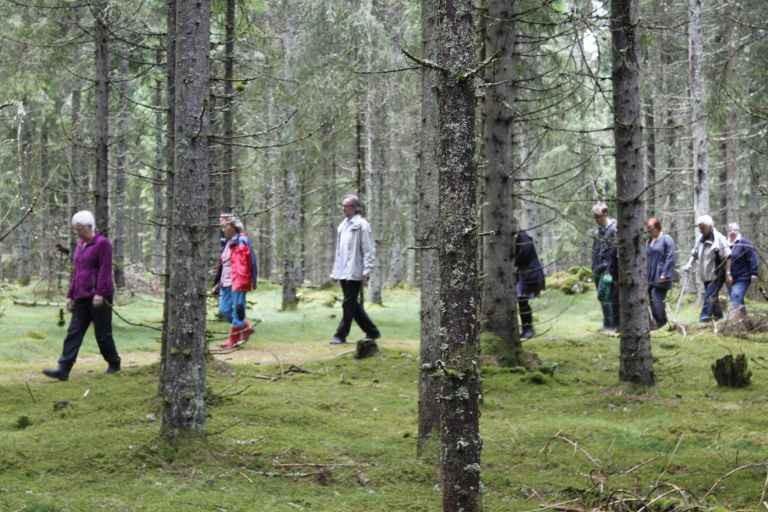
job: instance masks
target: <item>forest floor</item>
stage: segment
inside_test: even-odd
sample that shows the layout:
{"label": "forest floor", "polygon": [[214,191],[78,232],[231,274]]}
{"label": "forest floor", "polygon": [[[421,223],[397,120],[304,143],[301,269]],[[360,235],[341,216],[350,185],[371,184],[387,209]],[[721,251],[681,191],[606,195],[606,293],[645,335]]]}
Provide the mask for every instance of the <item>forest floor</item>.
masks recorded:
{"label": "forest floor", "polygon": [[[253,338],[241,351],[221,356],[209,367],[210,413],[206,439],[172,452],[158,440],[157,364],[158,332],[114,319],[114,334],[127,367],[119,375],[107,376],[91,333],[85,340],[80,360],[67,383],[47,381],[39,372],[42,367],[54,365],[66,327],[57,325],[57,307],[13,305],[13,299],[35,300],[29,289],[4,289],[0,299],[0,512],[137,511],[440,511],[439,476],[433,461],[415,458],[418,361],[418,292],[407,290],[387,290],[384,307],[368,306],[383,333],[381,355],[362,361],[353,360],[350,346],[328,346],[340,309],[337,291],[306,290],[298,312],[278,312],[279,289],[266,285],[251,295],[253,316],[262,320]],[[649,510],[765,510],[768,458],[768,334],[742,339],[715,336],[711,329],[653,333],[657,388],[641,395],[618,383],[618,338],[598,334],[600,315],[593,293],[569,297],[553,289],[534,302],[540,335],[524,345],[538,354],[553,374],[514,371],[487,364],[484,369],[482,416],[484,505],[486,511],[601,510]],[[709,366],[725,354],[747,353],[753,374],[751,387],[735,390],[717,387]],[[139,296],[118,301],[117,312],[132,322],[157,326],[162,314],[160,299]],[[696,314],[693,304],[685,304],[680,320],[693,324]],[[227,325],[211,321],[211,330],[224,333]],[[293,364],[309,373],[285,372]]]}

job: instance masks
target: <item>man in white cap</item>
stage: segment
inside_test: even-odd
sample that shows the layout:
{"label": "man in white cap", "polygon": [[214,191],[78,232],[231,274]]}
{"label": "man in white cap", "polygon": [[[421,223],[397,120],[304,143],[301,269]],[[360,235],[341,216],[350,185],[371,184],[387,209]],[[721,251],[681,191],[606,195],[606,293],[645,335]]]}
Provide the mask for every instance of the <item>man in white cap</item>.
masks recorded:
{"label": "man in white cap", "polygon": [[723,318],[723,314],[718,295],[726,279],[726,275],[730,274],[731,252],[728,241],[725,236],[715,229],[712,217],[708,215],[702,215],[696,221],[700,233],[691,252],[691,257],[683,268],[684,271],[689,271],[697,263],[696,269],[705,287],[704,299],[700,316],[700,322],[706,322],[712,320],[719,320]]}

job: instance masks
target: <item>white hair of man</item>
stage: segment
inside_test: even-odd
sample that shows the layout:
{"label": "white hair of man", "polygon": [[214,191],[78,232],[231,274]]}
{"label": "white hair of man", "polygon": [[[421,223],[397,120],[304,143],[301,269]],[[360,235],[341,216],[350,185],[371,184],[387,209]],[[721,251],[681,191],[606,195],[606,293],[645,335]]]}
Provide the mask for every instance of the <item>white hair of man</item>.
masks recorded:
{"label": "white hair of man", "polygon": [[81,210],[83,211],[79,211],[73,215],[71,222],[72,225],[79,225],[88,226],[95,231],[95,220],[94,216],[91,212],[86,210]]}
{"label": "white hair of man", "polygon": [[358,196],[355,194],[350,193],[345,195],[342,200],[342,204],[350,202],[355,208],[355,212],[359,214],[362,212],[362,204]]}
{"label": "white hair of man", "polygon": [[608,210],[608,206],[605,202],[599,201],[593,205],[592,210],[593,215],[603,215],[607,214]]}
{"label": "white hair of man", "polygon": [[709,215],[702,215],[697,218],[696,223],[698,225],[705,225],[710,227],[714,227],[714,222],[711,216]]}
{"label": "white hair of man", "polygon": [[728,226],[728,233],[740,233],[740,225],[737,223],[729,223]]}

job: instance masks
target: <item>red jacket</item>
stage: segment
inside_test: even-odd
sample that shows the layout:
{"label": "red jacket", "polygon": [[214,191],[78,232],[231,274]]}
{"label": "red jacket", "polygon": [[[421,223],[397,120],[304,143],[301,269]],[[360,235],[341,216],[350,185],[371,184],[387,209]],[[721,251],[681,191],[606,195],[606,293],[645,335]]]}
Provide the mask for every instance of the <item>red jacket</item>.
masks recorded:
{"label": "red jacket", "polygon": [[232,287],[232,291],[237,291],[246,292],[252,290],[252,278],[254,271],[252,261],[250,245],[246,237],[242,235],[238,235],[228,242],[231,253],[230,259],[231,263]]}

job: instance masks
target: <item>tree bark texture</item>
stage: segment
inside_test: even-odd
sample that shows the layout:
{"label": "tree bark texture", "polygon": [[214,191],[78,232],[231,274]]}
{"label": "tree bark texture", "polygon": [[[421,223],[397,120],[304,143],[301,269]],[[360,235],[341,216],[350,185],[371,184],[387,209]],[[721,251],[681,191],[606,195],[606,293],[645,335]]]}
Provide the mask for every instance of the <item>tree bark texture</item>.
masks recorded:
{"label": "tree bark texture", "polygon": [[166,362],[168,358],[169,319],[168,315],[169,309],[168,305],[172,299],[169,268],[172,254],[171,238],[174,227],[174,182],[176,171],[175,161],[176,75],[176,30],[177,4],[176,0],[167,0],[166,7],[166,121],[166,159],[165,174],[166,178],[165,201],[166,206],[165,217],[166,232],[165,249],[164,296],[163,321],[163,328],[161,340],[160,383],[159,388],[161,395],[163,391]]}
{"label": "tree bark texture", "polygon": [[[33,197],[33,173],[31,152],[33,127],[29,104],[25,98],[20,104],[17,110],[17,131],[16,135],[17,151],[17,167],[19,183],[19,195],[24,210],[32,207]],[[16,277],[20,284],[25,285],[29,284],[32,276],[32,237],[23,235],[17,236],[19,253]]]}
{"label": "tree bark texture", "polygon": [[440,286],[439,291],[441,360],[442,442],[441,469],[444,512],[472,512],[481,510],[480,479],[479,391],[480,381],[478,340],[479,326],[479,287],[477,271],[477,228],[475,146],[475,100],[474,75],[476,66],[473,16],[475,7],[470,0],[447,0],[433,5],[437,26],[437,64],[443,69],[437,76],[438,137],[437,164],[439,171],[439,234]]}
{"label": "tree bark texture", "polygon": [[[152,245],[152,269],[158,274],[164,273],[164,232],[163,227],[165,223],[163,197],[163,185],[166,177],[164,173],[163,150],[163,81],[159,78],[154,81],[154,92],[153,105],[155,109],[155,132],[154,136],[155,156],[152,187],[153,199],[154,241]],[[156,62],[159,68],[162,64],[163,52],[159,47],[156,51]]]}
{"label": "tree bark texture", "polygon": [[94,34],[96,81],[95,89],[96,97],[95,137],[96,153],[96,170],[94,191],[95,207],[94,213],[97,229],[108,237],[109,231],[109,165],[108,161],[109,145],[110,59],[109,30],[109,8],[107,2],[98,0],[92,6],[95,23]]}
{"label": "tree bark texture", "polygon": [[703,72],[704,49],[703,44],[702,11],[703,0],[688,0],[689,26],[689,85],[691,109],[692,142],[694,187],[694,217],[710,213],[709,169],[708,156],[707,119],[705,100],[705,90]]}
{"label": "tree bark texture", "polygon": [[521,350],[517,308],[514,248],[518,222],[515,216],[514,177],[518,164],[516,156],[519,146],[516,112],[512,110],[517,95],[516,78],[520,63],[516,53],[516,27],[514,21],[516,3],[505,0],[488,0],[488,24],[486,28],[485,52],[489,55],[498,55],[497,59],[488,69],[487,83],[500,84],[487,89],[485,99],[485,113],[484,140],[486,165],[485,186],[485,202],[483,210],[483,230],[489,234],[484,238],[483,259],[484,277],[483,281],[482,314],[483,329],[501,339],[503,350],[500,358],[505,364],[515,366],[519,364]]}
{"label": "tree bark texture", "polygon": [[[416,177],[415,240],[419,271],[418,275],[421,294],[419,402],[418,407],[418,433],[417,452],[420,457],[432,451],[428,448],[439,444],[441,404],[439,397],[439,380],[435,376],[436,363],[440,358],[440,318],[439,297],[440,283],[438,222],[439,218],[439,200],[437,156],[438,134],[438,117],[436,89],[438,80],[437,71],[428,67],[421,67],[421,121],[419,170]],[[437,58],[436,23],[436,0],[422,0],[422,53],[424,58],[434,62]]]}
{"label": "tree bark texture", "polygon": [[232,195],[233,191],[233,174],[239,172],[234,161],[234,147],[230,144],[233,142],[235,105],[234,100],[234,85],[235,39],[236,5],[235,0],[226,0],[225,24],[224,87],[223,107],[224,143],[222,150],[222,206],[230,212],[234,207]]}
{"label": "tree bark texture", "polygon": [[[81,92],[77,83],[71,93],[70,130],[71,134],[69,172],[69,213],[70,219],[79,210],[89,208],[88,201],[88,195],[89,181],[87,172],[82,164],[81,149],[82,132],[81,127]],[[76,235],[70,229],[70,237],[69,241],[70,251],[73,251],[77,240]]]}
{"label": "tree bark texture", "polygon": [[203,432],[206,419],[205,392],[206,388],[205,359],[206,296],[206,268],[199,263],[204,260],[207,250],[207,205],[209,189],[208,147],[209,113],[207,102],[209,91],[209,34],[210,2],[206,0],[195,2],[178,2],[176,14],[176,66],[177,74],[175,102],[175,160],[174,199],[172,203],[174,226],[170,236],[169,282],[173,295],[166,305],[168,309],[167,350],[164,372],[163,415],[162,431],[165,438],[172,442],[185,435]]}
{"label": "tree bark texture", "polygon": [[114,207],[114,227],[112,231],[113,253],[113,267],[115,287],[120,289],[125,287],[125,276],[124,272],[125,260],[125,244],[126,232],[125,228],[126,186],[126,166],[128,139],[129,104],[128,100],[129,94],[128,82],[129,76],[129,64],[127,56],[123,56],[120,61],[119,70],[120,81],[117,86],[119,98],[119,109],[116,130],[117,143],[116,147],[117,151],[115,171],[115,183],[113,203]]}
{"label": "tree bark texture", "polygon": [[647,276],[643,229],[646,213],[643,198],[645,183],[642,134],[638,50],[639,41],[638,28],[639,0],[611,0],[612,65],[615,151],[618,215],[619,274],[620,321],[621,329],[619,377],[621,381],[647,386],[655,385],[650,341],[647,290]]}

